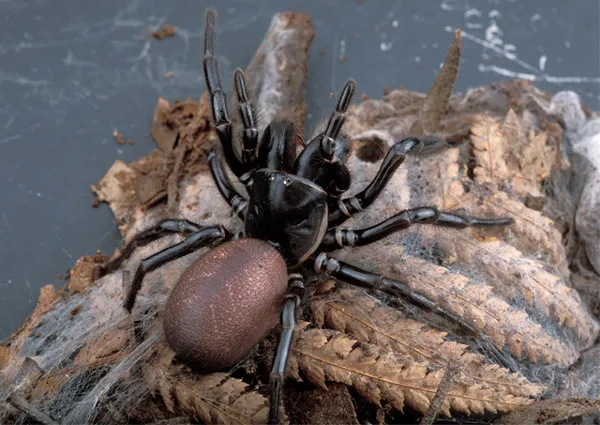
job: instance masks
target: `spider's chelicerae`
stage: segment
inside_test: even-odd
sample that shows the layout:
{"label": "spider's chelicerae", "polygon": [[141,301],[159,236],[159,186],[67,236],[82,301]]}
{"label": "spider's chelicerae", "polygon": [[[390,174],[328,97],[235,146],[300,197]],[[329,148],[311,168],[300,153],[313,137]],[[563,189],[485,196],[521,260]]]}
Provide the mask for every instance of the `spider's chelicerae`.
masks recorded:
{"label": "spider's chelicerae", "polygon": [[[345,164],[349,150],[340,134],[355,87],[353,80],[346,83],[324,130],[313,139],[297,154],[297,129],[291,121],[281,118],[272,121],[259,138],[254,107],[247,92],[244,73],[239,68],[234,73],[235,89],[243,125],[242,140],[233,140],[226,95],[221,86],[214,49],[215,12],[210,9],[207,13],[203,62],[206,85],[210,95],[215,127],[223,149],[214,148],[209,160],[212,176],[221,194],[244,223],[244,233],[235,237],[222,226],[203,226],[186,220],[168,219],[139,234],[124,249],[121,255],[107,266],[107,270],[115,270],[136,248],[168,234],[177,233],[187,236],[184,240],[143,260],[139,266],[125,299],[125,308],[131,311],[145,274],[173,260],[210,245],[219,245],[199,258],[183,275],[171,294],[165,312],[164,330],[167,341],[179,356],[208,370],[230,367],[247,356],[250,351],[281,319],[282,331],[271,374],[269,423],[280,423],[283,382],[295,324],[295,312],[305,295],[304,280],[300,265],[313,263],[315,271],[357,286],[407,298],[412,302],[466,326],[460,319],[445,311],[401,282],[386,278],[332,258],[328,253],[343,248],[367,245],[414,224],[431,224],[456,228],[471,226],[506,226],[514,221],[510,218],[475,218],[440,211],[432,206],[414,208],[402,211],[371,227],[359,229],[344,229],[340,227],[347,219],[369,207],[379,195],[407,155],[439,151],[448,144],[436,137],[410,138],[398,141],[390,147],[374,179],[365,189],[353,196],[343,197],[350,186],[351,176]],[[224,169],[223,156],[231,170],[245,187],[247,195],[240,194],[229,179]]]}

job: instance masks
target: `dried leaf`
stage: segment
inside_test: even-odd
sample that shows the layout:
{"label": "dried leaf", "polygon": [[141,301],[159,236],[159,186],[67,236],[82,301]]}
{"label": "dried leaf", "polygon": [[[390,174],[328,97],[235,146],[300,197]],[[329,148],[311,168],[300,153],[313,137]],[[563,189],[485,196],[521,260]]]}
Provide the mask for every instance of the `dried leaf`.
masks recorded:
{"label": "dried leaf", "polygon": [[157,351],[156,355],[142,368],[145,380],[151,391],[159,395],[170,412],[182,411],[187,415],[197,417],[207,424],[230,424],[265,423],[268,415],[268,399],[257,392],[250,390],[247,384],[236,378],[232,378],[226,373],[216,373],[198,376],[178,367],[170,366],[175,354],[163,342]]}
{"label": "dried leaf", "polygon": [[[340,382],[350,386],[368,401],[379,407],[384,400],[400,412],[407,405],[422,413],[426,413],[443,376],[443,369],[430,370],[428,362],[407,362],[402,357],[391,351],[374,345],[359,342],[339,332],[319,329],[305,330],[298,338],[294,350],[295,356],[290,359],[289,369],[291,375],[296,379],[304,377],[316,385],[326,388],[326,381]],[[504,393],[499,395],[492,390],[476,385],[467,388],[459,384],[453,384],[441,408],[441,413],[449,417],[451,409],[459,412],[483,414],[485,412],[507,412],[528,404],[533,400]]]}
{"label": "dried leaf", "polygon": [[163,152],[170,152],[173,148],[178,132],[178,126],[174,126],[170,114],[171,107],[169,103],[165,98],[159,97],[155,108],[151,130],[152,136],[159,147]]}
{"label": "dried leaf", "polygon": [[116,160],[104,177],[96,184],[90,187],[99,201],[109,203],[116,219],[120,222],[126,221],[130,214],[130,210],[132,206],[131,199],[135,199],[135,188],[138,176],[137,171],[121,160]]}
{"label": "dried leaf", "polygon": [[40,313],[44,313],[52,309],[55,304],[60,298],[60,294],[56,290],[53,285],[44,285],[40,290],[40,295],[38,299],[38,303],[36,309]]}
{"label": "dried leaf", "polygon": [[97,266],[104,263],[109,258],[106,256],[99,253],[92,256],[85,256],[78,259],[76,263],[69,272],[69,284],[68,288],[71,293],[76,293],[84,290],[94,282],[94,274]]}
{"label": "dried leaf", "polygon": [[10,355],[10,347],[5,345],[0,344],[0,370],[4,369],[8,364],[9,363]]}
{"label": "dried leaf", "polygon": [[415,121],[411,129],[411,134],[418,136],[425,134],[432,134],[437,131],[443,114],[445,114],[452,91],[458,74],[461,51],[461,34],[460,30],[455,30],[453,42],[447,53],[445,60],[441,69],[435,79],[432,87],[426,98],[419,120]]}
{"label": "dried leaf", "polygon": [[168,37],[173,37],[176,33],[176,27],[173,27],[175,26],[168,24],[164,24],[163,27],[157,30],[151,32],[150,36],[158,40],[162,40]]}
{"label": "dried leaf", "polygon": [[402,312],[390,307],[362,291],[354,289],[341,289],[325,296],[316,298],[312,304],[313,311],[317,325],[331,328],[351,335],[362,343],[369,343],[391,350],[405,358],[407,362],[420,362],[427,363],[437,368],[444,368],[451,363],[455,363],[462,373],[453,377],[454,382],[467,386],[477,385],[487,389],[493,389],[495,393],[531,397],[539,395],[544,389],[543,385],[536,384],[498,365],[487,362],[482,355],[472,352],[467,346],[446,339],[446,333],[427,328],[424,324],[405,317]]}
{"label": "dried leaf", "polygon": [[[566,261],[566,254],[561,235],[554,222],[540,212],[529,208],[521,202],[510,198],[505,192],[498,192],[494,195],[481,196],[476,190],[462,198],[462,206],[475,211],[476,205],[481,212],[487,216],[509,216],[515,219],[515,223],[510,227],[510,232],[518,237],[513,238],[509,241],[514,247],[539,259],[543,258],[557,269],[566,280],[569,276],[568,265]],[[481,209],[481,199],[487,208]]]}
{"label": "dried leaf", "polygon": [[497,287],[495,291],[504,291],[507,299],[517,298],[535,308],[535,312],[542,312],[547,316],[553,318],[557,325],[575,329],[584,344],[593,341],[594,321],[582,305],[581,300],[577,293],[567,286],[560,277],[545,270],[542,264],[525,256],[515,248],[502,241],[489,241],[485,243],[480,243],[470,238],[459,235],[445,236],[441,235],[438,239],[441,247],[449,254],[463,261],[468,258],[477,258],[481,265],[481,270],[494,279],[489,282],[501,282],[503,287]]}
{"label": "dried leaf", "polygon": [[[364,267],[406,283],[415,292],[428,298],[447,311],[463,320],[476,330],[489,338],[499,350],[506,346],[517,359],[527,358],[535,363],[557,363],[561,365],[568,365],[575,361],[579,352],[568,339],[562,340],[556,336],[556,329],[543,327],[519,305],[514,306],[502,297],[503,293],[496,293],[494,287],[480,278],[472,278],[455,270],[433,264],[425,260],[406,256],[400,246],[385,246],[387,258],[403,258],[390,264],[382,263],[381,253],[374,249],[359,251],[360,259]],[[338,256],[351,263],[359,264],[355,253],[348,252]],[[452,233],[453,239],[453,249],[456,250],[456,234]]]}
{"label": "dried leaf", "polygon": [[504,159],[504,148],[506,144],[499,127],[498,123],[489,116],[483,115],[477,117],[471,129],[471,139],[473,147],[475,159],[477,164],[473,171],[476,181],[483,182],[489,182],[497,184],[502,181],[510,180],[512,176]]}
{"label": "dried leaf", "polygon": [[112,355],[126,348],[130,340],[129,332],[124,329],[118,328],[109,331],[96,340],[89,341],[77,354],[74,360],[74,366],[82,366],[91,365],[99,359]]}
{"label": "dried leaf", "polygon": [[545,146],[548,139],[547,133],[535,133],[533,129],[526,133],[526,127],[511,108],[501,126],[495,119],[485,115],[479,115],[474,119],[474,123],[471,129],[471,140],[473,145],[476,164],[474,170],[475,180],[481,182],[491,182],[504,186],[508,185],[523,199],[528,196],[535,197],[542,197],[541,183],[548,175],[556,155],[555,148]]}

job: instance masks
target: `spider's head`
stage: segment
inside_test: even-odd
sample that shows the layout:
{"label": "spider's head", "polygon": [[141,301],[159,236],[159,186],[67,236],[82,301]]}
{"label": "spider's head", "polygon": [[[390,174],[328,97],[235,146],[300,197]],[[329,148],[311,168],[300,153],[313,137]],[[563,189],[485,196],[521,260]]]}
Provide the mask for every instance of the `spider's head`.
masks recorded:
{"label": "spider's head", "polygon": [[278,249],[290,267],[300,264],[308,258],[317,248],[323,238],[327,225],[327,196],[324,190],[317,185],[303,178],[280,171],[269,169],[258,169],[254,175],[254,183],[251,189],[245,226],[247,236],[261,239],[268,242]]}

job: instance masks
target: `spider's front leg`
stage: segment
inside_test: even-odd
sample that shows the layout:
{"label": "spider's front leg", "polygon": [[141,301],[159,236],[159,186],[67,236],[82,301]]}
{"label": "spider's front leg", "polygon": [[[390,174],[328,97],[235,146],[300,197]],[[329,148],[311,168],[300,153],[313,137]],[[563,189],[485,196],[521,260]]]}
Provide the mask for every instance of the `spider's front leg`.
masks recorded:
{"label": "spider's front leg", "polygon": [[203,66],[206,85],[211,99],[212,111],[216,130],[222,145],[227,163],[236,176],[239,177],[253,168],[256,160],[255,153],[258,134],[256,129],[254,109],[248,98],[243,73],[237,69],[235,75],[236,91],[244,126],[244,132],[242,150],[242,159],[240,159],[235,151],[232,138],[232,124],[228,114],[226,94],[222,87],[219,75],[218,64],[214,49],[216,11],[209,9],[206,15],[206,21]]}
{"label": "spider's front leg", "polygon": [[281,424],[281,410],[283,386],[288,358],[296,323],[295,318],[295,313],[296,309],[300,304],[304,296],[305,289],[304,284],[304,279],[301,274],[291,273],[288,279],[288,293],[286,294],[282,313],[282,331],[270,377],[271,389],[269,403],[269,413],[268,424]]}
{"label": "spider's front leg", "polygon": [[354,196],[339,200],[335,208],[330,211],[329,216],[328,227],[333,227],[341,224],[353,215],[361,211],[371,205],[383,190],[397,169],[404,161],[409,154],[428,154],[436,152],[448,146],[447,142],[440,138],[433,136],[427,136],[422,138],[410,138],[404,139],[392,145],[385,157],[373,181],[363,190]]}
{"label": "spider's front leg", "polygon": [[326,251],[331,251],[348,246],[361,246],[376,242],[395,232],[406,229],[415,224],[433,224],[438,226],[455,228],[476,227],[503,227],[513,224],[514,220],[510,217],[488,218],[473,217],[438,211],[436,207],[420,207],[402,211],[383,221],[371,227],[360,229],[344,229],[337,227],[327,230],[319,249]]}

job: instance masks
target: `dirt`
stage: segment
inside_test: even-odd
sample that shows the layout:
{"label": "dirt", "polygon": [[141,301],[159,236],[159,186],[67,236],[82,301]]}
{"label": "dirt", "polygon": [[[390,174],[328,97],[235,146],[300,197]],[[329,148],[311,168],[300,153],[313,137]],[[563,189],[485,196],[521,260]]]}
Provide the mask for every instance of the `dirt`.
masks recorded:
{"label": "dirt", "polygon": [[330,383],[326,390],[316,387],[310,386],[298,386],[290,389],[286,394],[286,410],[290,419],[291,423],[300,424],[346,425],[359,423],[355,411],[354,402],[347,387],[345,385],[334,383]]}

